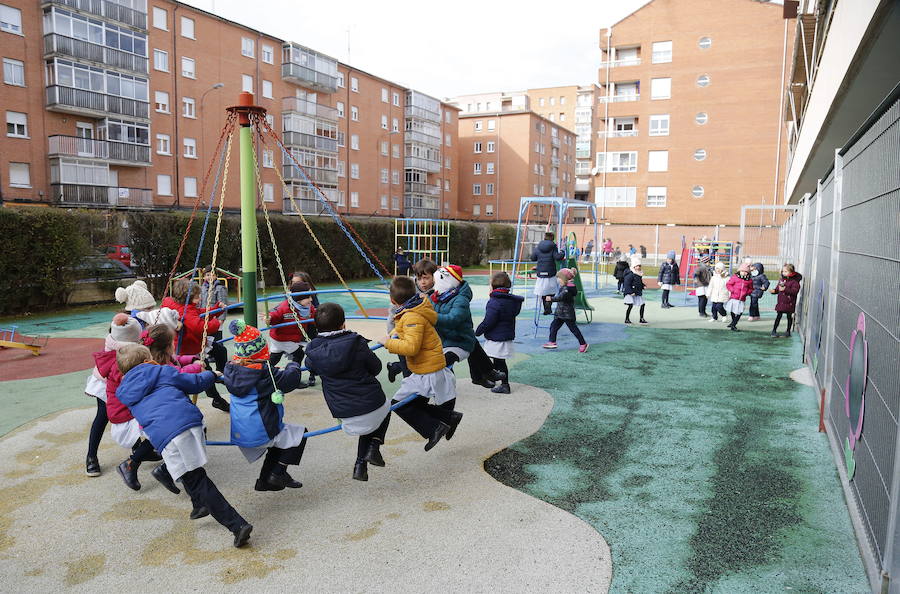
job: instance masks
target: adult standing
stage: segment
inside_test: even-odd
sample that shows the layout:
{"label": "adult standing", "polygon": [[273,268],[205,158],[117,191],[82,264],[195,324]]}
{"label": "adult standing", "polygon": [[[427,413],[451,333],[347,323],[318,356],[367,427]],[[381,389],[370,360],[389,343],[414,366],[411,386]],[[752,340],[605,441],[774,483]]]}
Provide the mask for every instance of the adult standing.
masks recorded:
{"label": "adult standing", "polygon": [[556,294],[558,287],[556,279],[557,266],[556,262],[564,259],[565,255],[558,247],[555,242],[555,235],[549,231],[535,248],[530,259],[536,262],[536,279],[534,293],[543,304],[543,315],[551,315],[551,303],[545,300],[544,296],[552,296]]}

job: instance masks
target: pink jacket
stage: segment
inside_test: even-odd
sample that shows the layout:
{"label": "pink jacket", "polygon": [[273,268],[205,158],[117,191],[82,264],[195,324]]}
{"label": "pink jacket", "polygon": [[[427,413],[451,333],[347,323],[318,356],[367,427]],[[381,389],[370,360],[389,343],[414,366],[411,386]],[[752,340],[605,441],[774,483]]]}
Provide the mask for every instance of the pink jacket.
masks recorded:
{"label": "pink jacket", "polygon": [[730,294],[730,298],[739,301],[744,301],[751,293],[753,289],[751,278],[743,279],[738,275],[736,274],[730,277],[726,284],[726,287]]}

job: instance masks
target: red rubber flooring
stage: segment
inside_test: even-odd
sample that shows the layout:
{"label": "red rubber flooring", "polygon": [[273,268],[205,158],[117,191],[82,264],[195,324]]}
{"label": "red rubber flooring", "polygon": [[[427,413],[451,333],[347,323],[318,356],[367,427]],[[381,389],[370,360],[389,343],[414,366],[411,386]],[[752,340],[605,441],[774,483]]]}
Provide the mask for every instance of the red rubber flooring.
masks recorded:
{"label": "red rubber flooring", "polygon": [[38,356],[32,355],[30,351],[10,348],[0,350],[0,381],[32,379],[93,368],[92,353],[103,348],[104,340],[95,338],[51,338]]}

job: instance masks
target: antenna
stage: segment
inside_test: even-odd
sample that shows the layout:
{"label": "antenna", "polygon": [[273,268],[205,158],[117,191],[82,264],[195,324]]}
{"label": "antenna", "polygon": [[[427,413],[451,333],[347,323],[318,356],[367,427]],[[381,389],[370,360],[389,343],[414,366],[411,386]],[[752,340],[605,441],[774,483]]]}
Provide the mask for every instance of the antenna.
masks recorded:
{"label": "antenna", "polygon": [[347,37],[347,59],[348,65],[351,61],[351,47],[350,43],[351,39],[351,31],[349,25],[346,31]]}

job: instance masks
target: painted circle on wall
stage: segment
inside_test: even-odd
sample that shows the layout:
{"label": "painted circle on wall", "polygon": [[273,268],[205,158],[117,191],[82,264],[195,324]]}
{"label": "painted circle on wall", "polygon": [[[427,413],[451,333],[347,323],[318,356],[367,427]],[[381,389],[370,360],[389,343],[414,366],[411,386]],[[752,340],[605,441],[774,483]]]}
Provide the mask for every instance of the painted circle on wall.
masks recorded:
{"label": "painted circle on wall", "polygon": [[849,370],[845,385],[845,410],[849,420],[849,435],[850,447],[854,448],[861,435],[864,415],[865,401],[865,392],[867,381],[867,364],[868,360],[867,343],[865,332],[866,327],[864,314],[860,312],[856,327],[851,335],[849,349]]}

